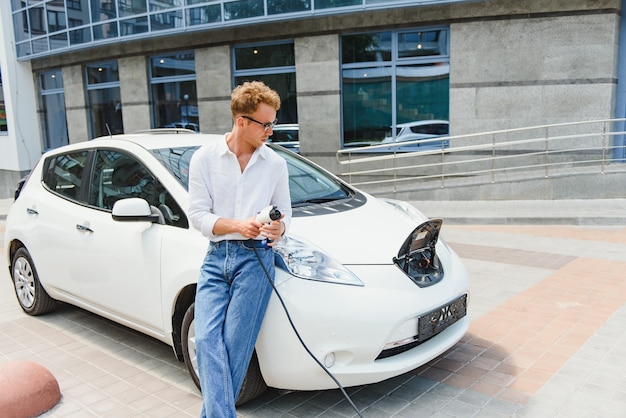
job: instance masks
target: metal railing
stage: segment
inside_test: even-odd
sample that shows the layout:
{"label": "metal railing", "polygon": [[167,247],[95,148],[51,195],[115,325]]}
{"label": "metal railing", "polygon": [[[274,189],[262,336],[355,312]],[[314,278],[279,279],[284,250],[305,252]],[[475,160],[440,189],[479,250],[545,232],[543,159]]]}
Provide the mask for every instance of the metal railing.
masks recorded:
{"label": "metal railing", "polygon": [[[554,124],[447,137],[450,147],[446,147],[441,137],[430,139],[339,150],[336,154],[337,160],[341,167],[340,176],[355,186],[393,187],[395,193],[399,187],[414,185],[416,180],[437,181],[442,189],[454,178],[454,185],[476,184],[488,182],[511,181],[516,177],[520,178],[570,175],[574,171],[584,172],[595,171],[605,174],[612,163],[626,162],[624,119],[605,119],[600,120]],[[405,150],[410,146],[416,146],[417,151],[399,152],[394,149],[400,147]],[[441,145],[440,149],[433,149],[433,144]],[[419,151],[424,148],[429,145],[431,149]],[[626,165],[620,164],[622,170]]]}

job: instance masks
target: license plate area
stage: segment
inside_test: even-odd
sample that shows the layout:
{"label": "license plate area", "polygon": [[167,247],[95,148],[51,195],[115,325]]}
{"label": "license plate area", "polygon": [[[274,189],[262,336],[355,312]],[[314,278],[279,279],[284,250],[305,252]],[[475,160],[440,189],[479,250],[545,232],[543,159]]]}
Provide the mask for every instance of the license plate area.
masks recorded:
{"label": "license plate area", "polygon": [[418,321],[418,341],[422,342],[438,334],[462,318],[467,315],[467,293],[452,302],[436,309],[420,317]]}

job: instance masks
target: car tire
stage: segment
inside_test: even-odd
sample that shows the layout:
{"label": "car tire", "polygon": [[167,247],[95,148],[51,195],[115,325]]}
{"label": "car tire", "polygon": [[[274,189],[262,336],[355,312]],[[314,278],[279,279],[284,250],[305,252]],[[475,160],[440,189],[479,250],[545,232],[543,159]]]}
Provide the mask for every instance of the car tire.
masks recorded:
{"label": "car tire", "polygon": [[[191,304],[184,315],[181,332],[182,338],[182,345],[184,361],[193,381],[200,390],[201,390],[198,372],[195,341],[194,320],[194,308],[195,304]],[[267,387],[261,373],[256,351],[254,351],[236,403],[237,406],[242,405],[261,395],[266,391]]]}
{"label": "car tire", "polygon": [[34,264],[30,255],[26,248],[22,247],[18,249],[13,257],[11,268],[11,275],[13,280],[14,288],[18,301],[21,307],[27,314],[35,316],[43,314],[52,311],[56,306],[56,301],[49,296],[41,284]]}

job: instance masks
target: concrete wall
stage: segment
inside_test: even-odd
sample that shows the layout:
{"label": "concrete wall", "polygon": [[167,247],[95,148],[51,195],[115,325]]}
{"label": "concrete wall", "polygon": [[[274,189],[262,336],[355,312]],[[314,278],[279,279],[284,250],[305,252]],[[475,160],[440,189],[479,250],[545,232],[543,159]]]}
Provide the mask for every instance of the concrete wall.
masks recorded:
{"label": "concrete wall", "polygon": [[[493,1],[486,4],[465,5],[454,10],[465,17],[466,21],[451,24],[451,110],[450,114],[452,135],[553,123],[610,118],[614,115],[618,44],[620,16],[610,9],[619,7],[619,1],[587,2],[581,1],[555,2],[539,5],[534,2]],[[584,12],[591,4],[608,6],[603,12]]]}
{"label": "concrete wall", "polygon": [[150,126],[150,117],[149,89],[147,71],[147,60],[145,56],[121,57],[118,62],[120,85],[120,94],[123,105],[122,112],[124,131],[127,133],[132,133]]}

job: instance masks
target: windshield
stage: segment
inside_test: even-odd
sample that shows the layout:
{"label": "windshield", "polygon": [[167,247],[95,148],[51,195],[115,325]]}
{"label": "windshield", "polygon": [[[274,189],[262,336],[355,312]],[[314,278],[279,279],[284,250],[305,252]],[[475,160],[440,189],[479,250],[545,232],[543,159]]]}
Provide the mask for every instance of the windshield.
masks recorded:
{"label": "windshield", "polygon": [[[292,153],[273,147],[272,149],[285,159],[288,167],[291,203],[295,207],[315,203],[322,203],[351,197],[353,193],[348,187],[335,178],[306,160]],[[176,147],[152,150],[155,156],[186,189],[188,189],[189,171],[189,163],[193,154],[200,146],[191,147]]]}

